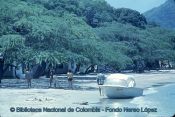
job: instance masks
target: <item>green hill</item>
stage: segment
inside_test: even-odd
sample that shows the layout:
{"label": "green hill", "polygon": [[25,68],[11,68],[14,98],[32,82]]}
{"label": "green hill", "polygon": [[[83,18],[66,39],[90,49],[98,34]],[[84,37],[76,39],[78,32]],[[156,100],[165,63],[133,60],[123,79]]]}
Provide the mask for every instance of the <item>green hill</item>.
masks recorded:
{"label": "green hill", "polygon": [[12,61],[16,61],[19,63],[24,62],[32,64],[40,63],[42,60],[54,64],[66,62],[73,60],[81,64],[91,64],[110,65],[118,70],[130,68],[136,61],[143,60],[146,65],[154,63],[159,60],[165,60],[163,59],[174,61],[175,57],[174,47],[175,49],[175,32],[163,29],[147,24],[146,18],[138,12],[130,9],[116,9],[112,7],[103,0],[27,0],[0,0],[0,51],[3,52],[7,63],[11,63]]}
{"label": "green hill", "polygon": [[175,1],[173,0],[167,0],[164,4],[147,12],[145,13],[144,14],[148,20],[149,21],[154,22],[158,24],[162,27],[166,28],[175,29],[175,21],[174,23],[175,15]]}

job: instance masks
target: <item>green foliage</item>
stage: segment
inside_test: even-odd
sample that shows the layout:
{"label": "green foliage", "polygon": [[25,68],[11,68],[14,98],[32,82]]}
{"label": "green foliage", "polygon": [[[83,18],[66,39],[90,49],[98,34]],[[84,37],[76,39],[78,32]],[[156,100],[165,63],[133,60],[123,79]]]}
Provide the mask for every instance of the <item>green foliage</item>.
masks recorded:
{"label": "green foliage", "polygon": [[145,28],[145,26],[147,23],[146,18],[141,14],[137,11],[131,10],[132,9],[123,8],[119,8],[121,9],[116,9],[114,12],[114,16],[116,20],[117,21],[123,23],[129,23],[133,25],[134,26],[142,28]]}
{"label": "green foliage", "polygon": [[[175,35],[174,37],[175,32],[162,29],[158,27],[149,27],[148,26],[146,30],[140,30],[140,29],[127,24],[127,25],[122,24],[114,22],[112,23],[107,23],[102,27],[100,27],[93,30],[99,35],[99,37],[103,40],[109,42],[111,47],[116,50],[128,57],[133,61],[142,59],[146,62],[154,62],[157,60],[167,60],[174,61],[175,59],[174,44],[175,43],[171,41],[174,40]],[[127,61],[123,61],[123,65],[127,63]],[[122,59],[125,60],[126,57]]]}
{"label": "green foliage", "polygon": [[11,62],[20,60],[22,55],[23,54],[21,50],[23,49],[25,45],[24,44],[25,39],[19,35],[3,35],[0,39],[0,51],[3,53],[5,53],[6,62],[8,63],[12,63]]}
{"label": "green foliage", "polygon": [[26,0],[29,2],[33,1],[31,2],[38,4],[42,4],[46,9],[55,11],[58,14],[62,15],[65,13],[74,14],[78,16],[79,17],[83,17],[87,24],[88,24],[94,28],[97,27],[99,27],[104,24],[102,23],[108,22],[117,21],[121,23],[129,23],[136,27],[145,28],[145,26],[147,23],[146,19],[143,15],[136,11],[129,9],[123,8],[119,9],[115,9],[108,4],[105,0],[80,0],[82,1],[76,0],[36,0]]}
{"label": "green foliage", "polygon": [[30,0],[9,0],[3,1],[1,0],[0,9],[0,51],[4,53],[7,64],[16,61],[19,63],[24,62],[34,64],[44,61],[54,65],[58,63],[66,63],[72,60],[82,64],[92,64],[109,65],[119,70],[125,69],[129,66],[132,66],[135,60],[141,59],[147,62],[153,62],[160,59],[175,60],[175,32],[166,30],[147,24],[145,17],[136,11],[128,9],[115,9],[109,5],[103,0]]}

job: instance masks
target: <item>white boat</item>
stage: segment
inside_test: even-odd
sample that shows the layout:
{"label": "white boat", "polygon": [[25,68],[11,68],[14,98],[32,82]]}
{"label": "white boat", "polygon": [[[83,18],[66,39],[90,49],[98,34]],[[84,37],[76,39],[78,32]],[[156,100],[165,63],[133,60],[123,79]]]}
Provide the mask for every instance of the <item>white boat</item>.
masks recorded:
{"label": "white boat", "polygon": [[136,86],[136,85],[135,81],[133,77],[133,76],[121,74],[112,74],[108,76],[107,77],[103,85],[100,85],[101,91],[109,98],[115,99],[116,98],[130,98],[137,97],[143,95],[143,89],[134,87]]}

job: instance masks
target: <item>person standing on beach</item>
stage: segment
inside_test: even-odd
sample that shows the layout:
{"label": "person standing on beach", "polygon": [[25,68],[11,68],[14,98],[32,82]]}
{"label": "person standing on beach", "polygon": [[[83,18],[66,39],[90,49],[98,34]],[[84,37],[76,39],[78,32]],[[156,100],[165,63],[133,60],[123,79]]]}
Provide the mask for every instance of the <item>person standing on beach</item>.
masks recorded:
{"label": "person standing on beach", "polygon": [[73,89],[72,80],[73,82],[73,74],[71,70],[68,70],[67,74],[68,82],[68,87],[72,89]]}
{"label": "person standing on beach", "polygon": [[31,86],[32,74],[30,70],[28,69],[27,68],[25,76],[27,81],[28,87],[29,88],[31,88]]}
{"label": "person standing on beach", "polygon": [[102,91],[100,85],[103,85],[105,80],[105,75],[101,73],[97,75],[97,83],[99,87],[100,97],[102,95]]}

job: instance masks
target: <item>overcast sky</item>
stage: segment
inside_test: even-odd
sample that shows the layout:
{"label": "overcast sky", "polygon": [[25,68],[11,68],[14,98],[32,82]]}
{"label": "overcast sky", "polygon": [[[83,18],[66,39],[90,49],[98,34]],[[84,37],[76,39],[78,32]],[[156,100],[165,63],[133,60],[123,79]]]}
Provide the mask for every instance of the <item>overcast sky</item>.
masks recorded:
{"label": "overcast sky", "polygon": [[149,10],[162,4],[167,0],[105,0],[110,4],[112,4],[110,5],[116,8],[124,8],[122,7],[126,8],[130,8],[138,11],[142,13]]}

